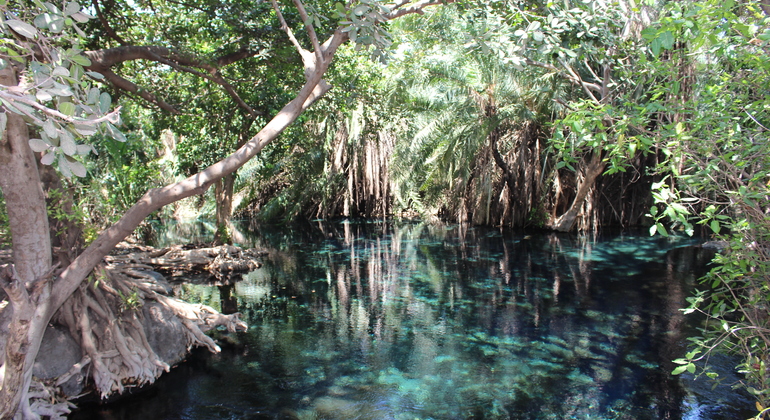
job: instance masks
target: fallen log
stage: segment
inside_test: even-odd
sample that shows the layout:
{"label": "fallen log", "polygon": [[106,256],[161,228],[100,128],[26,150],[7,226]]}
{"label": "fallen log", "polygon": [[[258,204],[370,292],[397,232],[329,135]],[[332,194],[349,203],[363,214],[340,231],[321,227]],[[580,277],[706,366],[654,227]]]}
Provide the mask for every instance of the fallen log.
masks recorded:
{"label": "fallen log", "polygon": [[107,262],[116,266],[133,264],[152,267],[154,271],[170,277],[172,281],[182,279],[187,280],[200,281],[200,275],[204,273],[203,280],[215,282],[232,282],[238,280],[241,275],[259,268],[261,264],[257,259],[262,257],[267,253],[254,249],[244,250],[238,247],[227,245],[213,247],[191,248],[181,245],[157,249],[151,247],[122,244],[120,253],[106,257]]}

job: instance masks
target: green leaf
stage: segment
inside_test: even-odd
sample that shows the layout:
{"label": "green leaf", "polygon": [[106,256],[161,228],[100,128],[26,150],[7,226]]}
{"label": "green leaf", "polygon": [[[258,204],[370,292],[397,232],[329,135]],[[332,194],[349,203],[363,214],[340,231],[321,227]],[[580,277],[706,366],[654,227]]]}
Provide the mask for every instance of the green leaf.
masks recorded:
{"label": "green leaf", "polygon": [[60,170],[63,176],[67,178],[71,178],[72,174],[69,163],[66,158],[65,159],[63,155],[60,155],[58,161],[59,170]]}
{"label": "green leaf", "polygon": [[79,3],[74,1],[71,1],[66,4],[64,11],[64,16],[69,16],[80,11],[81,7]]}
{"label": "green leaf", "polygon": [[87,172],[85,167],[81,162],[74,160],[68,160],[69,169],[71,170],[74,175],[81,178],[86,176]]}
{"label": "green leaf", "polygon": [[76,108],[75,104],[71,102],[62,102],[57,107],[60,112],[68,116],[74,116]]}
{"label": "green leaf", "polygon": [[111,107],[111,98],[109,94],[105,92],[100,93],[99,102],[99,106],[100,110],[103,114],[107,114],[109,111]]}
{"label": "green leaf", "polygon": [[673,375],[679,375],[683,373],[687,370],[688,365],[682,365],[677,367],[670,373]]}
{"label": "green leaf", "polygon": [[53,120],[49,119],[43,123],[42,127],[44,131],[49,138],[57,138],[58,136],[58,131],[56,126]]}
{"label": "green leaf", "polygon": [[119,142],[124,142],[127,140],[124,134],[113,125],[107,121],[106,125],[109,135]]}
{"label": "green leaf", "polygon": [[100,73],[92,71],[86,71],[85,74],[97,80],[103,80],[104,78],[104,76]]}
{"label": "green leaf", "polygon": [[660,51],[662,46],[660,38],[656,38],[650,43],[650,47],[652,52],[655,57],[657,57],[660,55]]}
{"label": "green leaf", "polygon": [[53,78],[53,76],[63,76],[67,77],[71,76],[69,70],[62,66],[58,66],[53,69],[50,74]]}
{"label": "green leaf", "polygon": [[710,227],[712,231],[716,234],[719,234],[721,228],[720,223],[716,220],[712,220],[710,223]]}
{"label": "green leaf", "polygon": [[78,145],[77,146],[77,155],[87,155],[92,151],[94,150],[92,146],[90,145],[84,144],[80,144]]}
{"label": "green leaf", "polygon": [[77,12],[70,16],[79,23],[85,23],[89,21],[89,20],[94,18],[91,16],[85,13],[81,12]]}
{"label": "green leaf", "polygon": [[55,19],[50,23],[49,28],[52,32],[57,33],[61,33],[65,26],[65,20],[63,19]]}
{"label": "green leaf", "polygon": [[42,14],[38,14],[33,21],[34,25],[39,28],[44,29],[48,28],[51,22],[54,20],[54,16],[48,13],[44,13]]}
{"label": "green leaf", "polygon": [[86,67],[91,65],[91,61],[86,57],[82,55],[78,54],[73,56],[69,59],[73,62],[79,65]]}
{"label": "green leaf", "polygon": [[22,21],[13,19],[14,20],[6,20],[5,23],[12,29],[19,34],[27,38],[32,39],[38,34],[38,30],[34,26]]}
{"label": "green leaf", "polygon": [[674,36],[672,32],[670,31],[666,31],[662,33],[661,33],[659,38],[657,39],[660,39],[661,45],[664,49],[669,50],[673,49],[674,40]]}
{"label": "green leaf", "polygon": [[63,153],[68,156],[72,156],[77,154],[77,145],[74,140],[72,134],[65,130],[61,132],[60,141],[60,146]]}
{"label": "green leaf", "polygon": [[51,165],[55,159],[56,154],[52,151],[50,151],[41,158],[41,163],[44,165]]}
{"label": "green leaf", "polygon": [[41,139],[33,138],[35,139],[29,139],[29,145],[31,149],[35,152],[43,152],[48,150],[50,146],[50,145]]}
{"label": "green leaf", "polygon": [[85,136],[90,136],[96,133],[97,132],[97,128],[96,127],[92,125],[80,124],[74,124],[74,127],[78,134]]}

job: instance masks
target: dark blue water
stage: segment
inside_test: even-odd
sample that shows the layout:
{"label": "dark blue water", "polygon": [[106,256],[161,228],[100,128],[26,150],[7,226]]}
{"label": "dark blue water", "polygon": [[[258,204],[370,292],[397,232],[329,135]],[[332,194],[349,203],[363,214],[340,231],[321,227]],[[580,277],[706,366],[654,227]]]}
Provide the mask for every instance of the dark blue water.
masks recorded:
{"label": "dark blue water", "polygon": [[[223,310],[238,308],[251,328],[240,334],[217,333],[224,351],[216,356],[196,351],[187,362],[146,390],[120,403],[86,407],[71,418],[138,419],[727,419],[750,417],[741,407],[753,404],[725,388],[712,391],[705,378],[671,377],[672,360],[682,355],[692,323],[679,311],[695,282],[695,271],[707,260],[689,246],[692,239],[621,235],[592,239],[550,234],[524,236],[498,230],[411,223],[321,223],[302,230],[273,230],[243,227],[240,242],[270,250],[264,266],[233,286],[177,285],[178,296]],[[174,243],[207,239],[207,231],[177,229],[166,232]]]}

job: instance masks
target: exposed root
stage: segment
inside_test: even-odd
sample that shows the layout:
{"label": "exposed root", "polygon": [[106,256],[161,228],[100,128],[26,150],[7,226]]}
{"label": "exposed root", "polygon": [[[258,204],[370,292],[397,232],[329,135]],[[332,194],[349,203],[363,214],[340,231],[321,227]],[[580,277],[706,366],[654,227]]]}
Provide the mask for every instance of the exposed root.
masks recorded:
{"label": "exposed root", "polygon": [[[126,387],[139,386],[153,382],[171,367],[155,351],[148,340],[144,306],[150,302],[155,302],[171,315],[163,322],[174,323],[168,329],[178,331],[186,337],[187,349],[197,346],[204,346],[213,352],[220,352],[219,346],[203,332],[221,326],[231,331],[246,330],[246,324],[239,319],[239,314],[223,315],[206,305],[190,304],[166,295],[168,288],[150,272],[143,270],[147,265],[132,263],[125,264],[110,264],[97,268],[94,280],[81,286],[62,307],[57,315],[56,321],[68,328],[80,345],[84,355],[82,360],[56,382],[60,384],[85,369],[97,390],[103,398],[115,392],[122,393]],[[230,252],[218,253],[207,264],[223,256]],[[199,255],[209,255],[207,250],[197,250]]]}
{"label": "exposed root", "polygon": [[60,400],[56,397],[56,393],[54,388],[37,381],[32,380],[28,394],[29,400],[29,408],[33,416],[46,417],[51,420],[66,420],[74,405],[65,400]]}

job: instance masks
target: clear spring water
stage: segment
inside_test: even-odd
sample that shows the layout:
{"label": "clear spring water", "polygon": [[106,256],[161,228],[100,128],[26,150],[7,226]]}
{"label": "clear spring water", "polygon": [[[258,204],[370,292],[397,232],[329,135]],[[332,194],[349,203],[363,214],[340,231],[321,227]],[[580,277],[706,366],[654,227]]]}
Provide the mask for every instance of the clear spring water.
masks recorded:
{"label": "clear spring water", "polygon": [[[320,223],[310,229],[273,231],[246,227],[241,242],[270,250],[264,266],[233,286],[178,285],[177,294],[189,300],[202,302],[223,310],[237,308],[251,327],[246,333],[218,335],[224,351],[216,356],[199,352],[153,386],[121,402],[99,406],[86,404],[72,419],[654,419],[748,419],[752,402],[725,388],[712,391],[706,380],[671,376],[672,359],[681,356],[692,322],[679,311],[694,284],[694,268],[706,261],[694,249],[681,247],[693,243],[691,239],[617,235],[591,240],[568,235],[545,234],[528,236],[486,229],[411,223]],[[188,228],[166,231],[172,242],[197,241],[199,232]]]}

